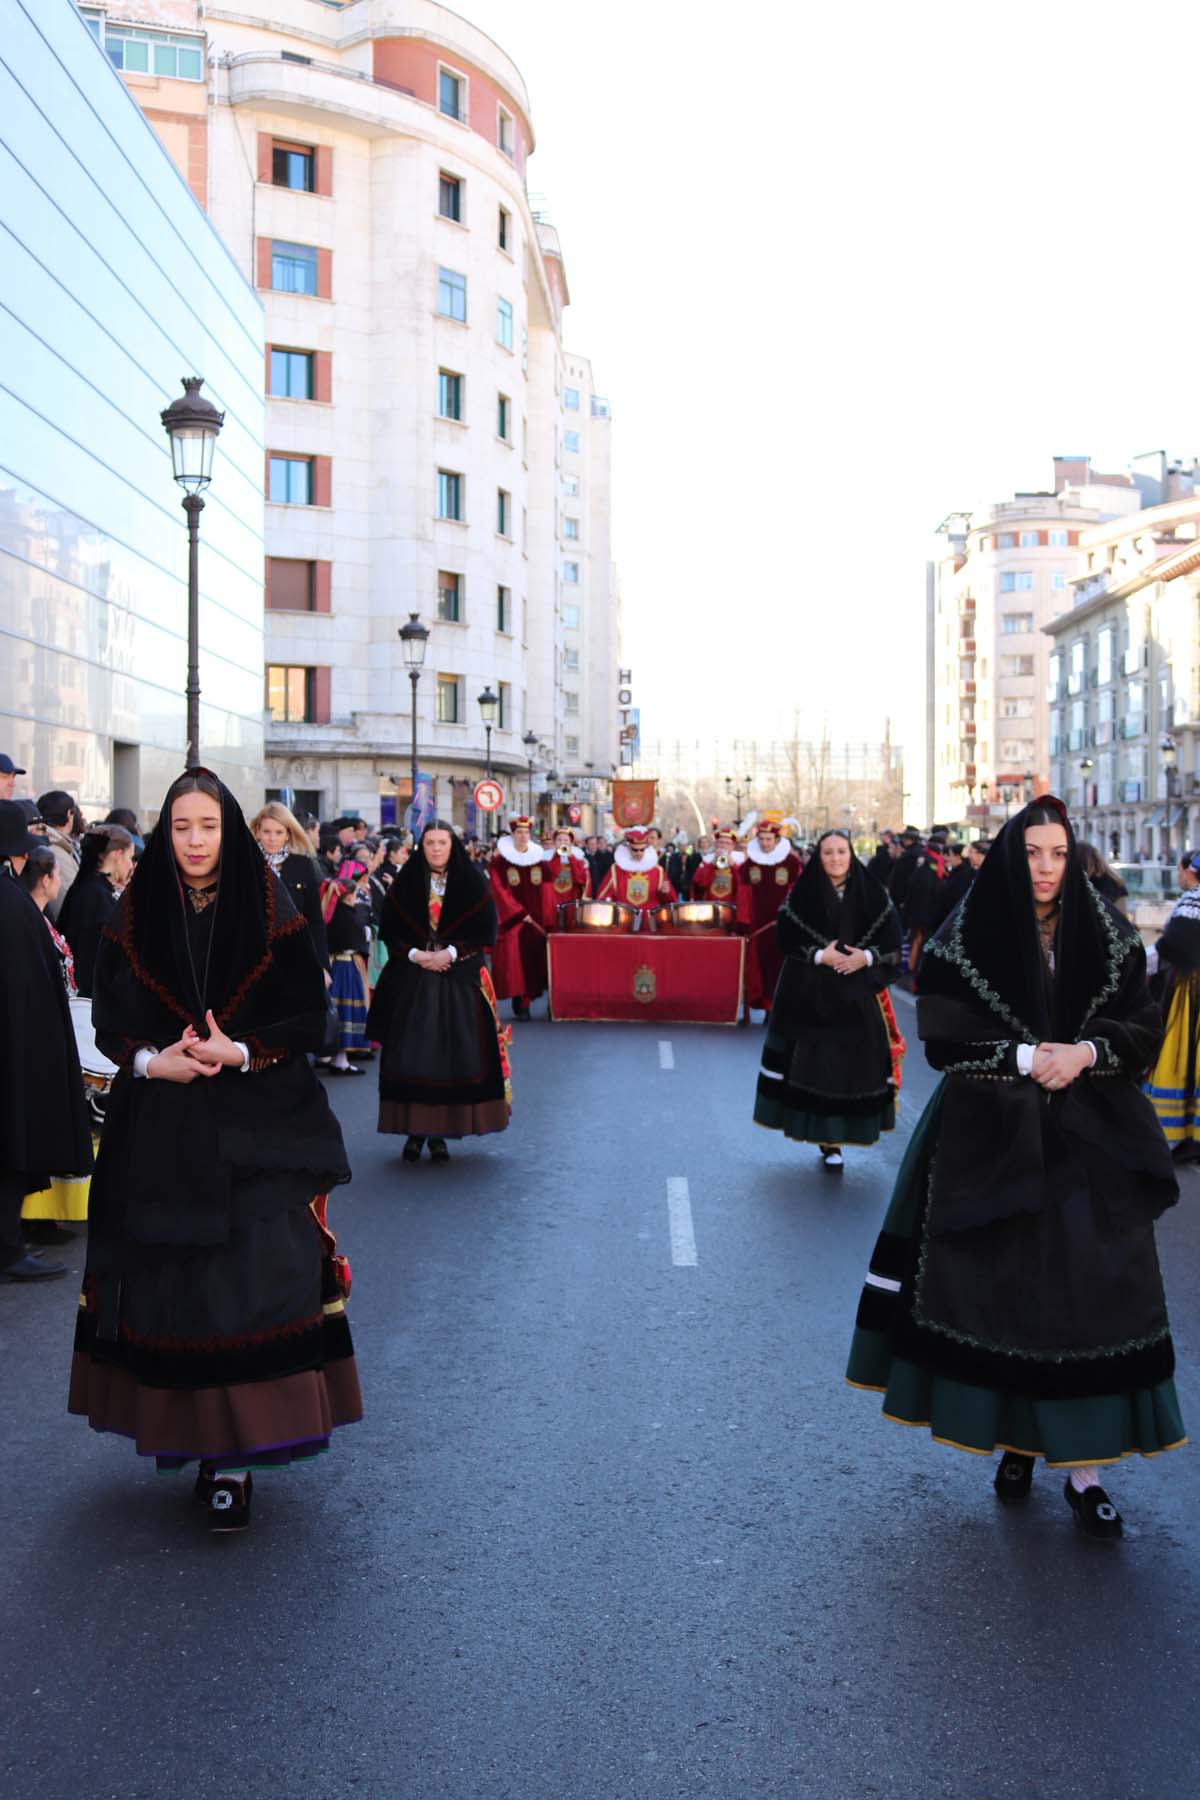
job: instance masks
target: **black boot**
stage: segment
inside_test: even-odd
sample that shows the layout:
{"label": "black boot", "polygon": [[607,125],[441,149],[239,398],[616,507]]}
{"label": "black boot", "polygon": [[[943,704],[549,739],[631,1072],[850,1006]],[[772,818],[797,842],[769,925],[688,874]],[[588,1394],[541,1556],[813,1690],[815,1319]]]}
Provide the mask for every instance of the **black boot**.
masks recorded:
{"label": "black boot", "polygon": [[402,1159],[408,1162],[414,1163],[420,1160],[425,1141],[424,1137],[420,1136],[410,1135],[407,1140],[402,1152]]}
{"label": "black boot", "polygon": [[444,1139],[438,1138],[429,1138],[429,1150],[431,1161],[435,1163],[447,1163],[450,1159],[448,1148]]}
{"label": "black boot", "polygon": [[218,1533],[240,1532],[248,1528],[252,1487],[252,1476],[248,1470],[243,1477],[237,1478],[219,1474],[214,1481],[208,1502],[209,1530]]}
{"label": "black boot", "polygon": [[994,1485],[997,1496],[1006,1503],[1026,1500],[1030,1496],[1035,1458],[1011,1451],[1005,1451],[995,1472]]}

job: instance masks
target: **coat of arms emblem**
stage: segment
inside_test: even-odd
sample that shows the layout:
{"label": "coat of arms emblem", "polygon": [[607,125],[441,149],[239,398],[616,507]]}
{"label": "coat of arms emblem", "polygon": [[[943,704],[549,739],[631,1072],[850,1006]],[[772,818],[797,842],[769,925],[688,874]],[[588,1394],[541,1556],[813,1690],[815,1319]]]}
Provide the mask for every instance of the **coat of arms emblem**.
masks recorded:
{"label": "coat of arms emblem", "polygon": [[789,880],[789,873],[786,865],[782,864],[775,869],[775,881],[777,885],[786,886]]}
{"label": "coat of arms emblem", "polygon": [[634,874],[629,877],[627,885],[627,899],[629,903],[635,906],[645,905],[649,898],[650,888],[648,877],[644,875]]}
{"label": "coat of arms emblem", "polygon": [[644,1004],[648,1004],[653,1001],[656,995],[656,979],[654,971],[647,965],[642,965],[635,971],[633,979],[633,994],[635,999]]}
{"label": "coat of arms emblem", "polygon": [[749,879],[752,885],[758,885],[762,879],[761,869],[758,865],[752,864],[749,870]]}

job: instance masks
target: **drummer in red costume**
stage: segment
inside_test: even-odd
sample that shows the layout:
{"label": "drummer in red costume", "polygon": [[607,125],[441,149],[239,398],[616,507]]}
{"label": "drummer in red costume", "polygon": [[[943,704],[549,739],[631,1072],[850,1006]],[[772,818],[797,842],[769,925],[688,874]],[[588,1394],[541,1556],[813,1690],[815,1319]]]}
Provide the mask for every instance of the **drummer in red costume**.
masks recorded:
{"label": "drummer in red costume", "polygon": [[543,891],[546,881],[543,846],[533,837],[533,821],[525,816],[510,819],[510,832],[497,840],[489,871],[490,884],[499,919],[499,933],[492,955],[492,973],[497,999],[511,998],[514,1018],[529,1018],[531,1002],[547,990],[547,957]]}
{"label": "drummer in red costume", "polygon": [[782,830],[784,822],[778,812],[766,812],[758,819],[755,833],[747,843],[745,859],[738,871],[737,890],[738,927],[747,938],[746,997],[748,1006],[769,1012],[783,959],[777,938],[776,917],[803,865]]}
{"label": "drummer in red costume", "polygon": [[639,826],[627,829],[615,852],[613,865],[604,878],[596,896],[597,900],[614,900],[622,902],[645,914],[657,907],[675,900],[675,891],[659,862],[657,851],[651,846],[647,830]]}
{"label": "drummer in red costume", "polygon": [[543,923],[548,931],[557,928],[557,906],[591,898],[591,878],[587,860],[581,848],[577,846],[574,832],[568,828],[555,829],[553,846],[544,852],[543,889]]}
{"label": "drummer in red costume", "polygon": [[732,827],[717,827],[714,833],[714,848],[704,856],[692,879],[691,898],[695,901],[734,901],[738,876],[746,854],[738,849],[736,833]]}

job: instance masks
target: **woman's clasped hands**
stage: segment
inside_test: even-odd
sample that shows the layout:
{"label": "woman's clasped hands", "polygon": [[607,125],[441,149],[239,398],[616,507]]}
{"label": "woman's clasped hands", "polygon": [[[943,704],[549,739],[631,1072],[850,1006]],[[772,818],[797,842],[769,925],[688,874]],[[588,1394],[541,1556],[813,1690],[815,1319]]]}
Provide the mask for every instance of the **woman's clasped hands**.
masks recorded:
{"label": "woman's clasped hands", "polygon": [[152,1057],[146,1067],[146,1075],[152,1079],[162,1079],[186,1084],[198,1079],[217,1075],[223,1067],[240,1069],[244,1063],[243,1050],[222,1031],[210,1008],[205,1015],[209,1035],[202,1039],[189,1022],[180,1039]]}

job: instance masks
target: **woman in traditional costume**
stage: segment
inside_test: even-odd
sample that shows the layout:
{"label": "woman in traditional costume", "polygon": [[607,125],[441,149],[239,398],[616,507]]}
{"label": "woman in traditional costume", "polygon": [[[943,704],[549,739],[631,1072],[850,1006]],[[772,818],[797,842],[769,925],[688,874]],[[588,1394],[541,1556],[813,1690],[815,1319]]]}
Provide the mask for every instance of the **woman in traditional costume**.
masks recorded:
{"label": "woman in traditional costume", "polygon": [[366,1029],[368,1009],[367,958],[369,951],[369,929],[363,922],[359,908],[360,893],[367,880],[366,865],[345,858],[332,879],[325,883],[322,893],[326,935],[331,960],[332,982],[329,995],[338,1019],[337,1047],[332,1061],[325,1065],[329,1074],[357,1076],[365,1073],[349,1061],[350,1055],[362,1055],[371,1051]]}
{"label": "woman in traditional costume", "polygon": [[405,1134],[404,1160],[419,1161],[426,1141],[433,1161],[448,1161],[447,1139],[501,1132],[508,1124],[511,1102],[507,1049],[511,1027],[501,1027],[485,953],[497,940],[497,916],[486,876],[475,866],[449,824],[436,820],[425,829],[417,849],[392,882],[383,911],[381,934],[390,956],[373,997],[367,1034],[381,1044],[379,1132]]}
{"label": "woman in traditional costume", "polygon": [[131,833],[119,826],[106,824],[90,826],[83,837],[79,870],[62,901],[57,922],[59,932],[67,939],[73,955],[75,981],[79,994],[88,998],[93,992],[93,974],[102,932],[111,922],[121,893],[131,877],[134,865],[134,843]]}
{"label": "woman in traditional costume", "polygon": [[[1176,1162],[1200,1159],[1200,1122],[1198,1118],[1197,1067],[1200,1044],[1200,889],[1190,888],[1177,901],[1158,940],[1148,956],[1157,978],[1157,995],[1165,1025],[1165,1038],[1146,1087]],[[1197,874],[1189,863],[1188,874]]]}
{"label": "woman in traditional costume", "polygon": [[843,1145],[868,1146],[893,1127],[902,1049],[886,988],[899,974],[901,934],[899,920],[887,893],[854,855],[846,833],[834,829],[824,834],[777,916],[778,939],[785,956],[770,1011],[754,1110],[755,1122],[798,1141],[818,1144],[826,1169],[841,1169]]}
{"label": "woman in traditional costume", "polygon": [[1162,1026],[1147,987],[1139,933],[1087,881],[1063,804],[1047,796],[1004,826],[963,903],[925,948],[917,1022],[929,1062],[944,1075],[910,1142],[864,1287],[848,1370],[850,1383],[883,1392],[885,1417],[928,1428],[937,1440],[985,1456],[1001,1450],[994,1487],[1006,1502],[1028,1496],[1036,1458],[1068,1471],[1065,1496],[1079,1525],[1092,1538],[1119,1538],[1122,1520],[1098,1481],[1097,1466],[1178,1446],[1185,1439],[1173,1382],[1174,1359],[1155,1245],[1154,1219],[1178,1197],[1170,1153],[1140,1080],[1161,1044]]}
{"label": "woman in traditional costume", "polygon": [[248,1524],[252,1469],[283,1465],[327,1449],[332,1429],[361,1417],[361,1401],[344,1305],[348,1276],[325,1224],[325,1195],[350,1178],[340,1128],[306,1059],[321,1043],[326,1014],[324,977],[309,932],[251,836],[233,795],[206,770],[193,770],[172,784],[138,870],[99,946],[93,1006],[98,1045],[118,1066],[91,1191],[88,1253],[68,1405],[96,1429],[126,1435],[163,1470],[201,1462],[196,1491],[217,1531]]}

